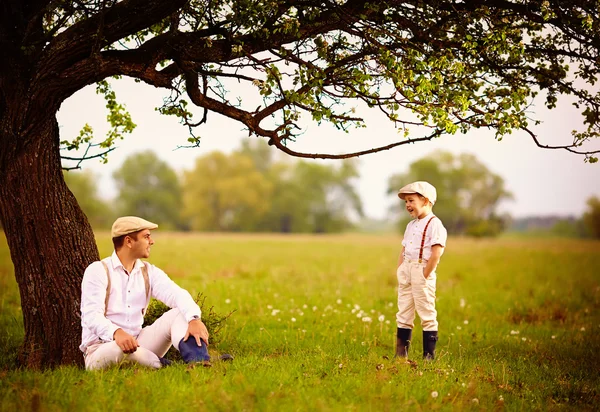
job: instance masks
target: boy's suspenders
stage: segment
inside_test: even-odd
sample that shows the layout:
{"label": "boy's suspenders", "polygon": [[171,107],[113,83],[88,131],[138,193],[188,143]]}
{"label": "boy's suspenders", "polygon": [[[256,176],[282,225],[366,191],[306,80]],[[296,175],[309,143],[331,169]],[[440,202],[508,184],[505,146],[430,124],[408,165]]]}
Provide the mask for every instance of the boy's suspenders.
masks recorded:
{"label": "boy's suspenders", "polygon": [[[105,302],[105,307],[104,316],[106,317],[109,299],[111,287],[111,280],[108,269],[107,265],[102,259],[101,261],[105,269],[108,281]],[[146,294],[146,299],[147,301],[149,296],[150,290],[150,285],[147,267],[144,261],[141,269],[145,284]]]}
{"label": "boy's suspenders", "polygon": [[421,245],[420,249],[418,262],[421,263],[422,263],[422,258],[424,245],[426,236],[426,232],[431,221],[437,217],[435,215],[430,218],[425,227],[423,232]]}

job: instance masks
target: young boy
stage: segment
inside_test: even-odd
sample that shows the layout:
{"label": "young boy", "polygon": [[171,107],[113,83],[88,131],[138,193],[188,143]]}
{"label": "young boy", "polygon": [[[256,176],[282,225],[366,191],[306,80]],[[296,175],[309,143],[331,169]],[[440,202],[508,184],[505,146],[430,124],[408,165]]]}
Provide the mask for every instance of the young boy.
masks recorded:
{"label": "young boy", "polygon": [[435,271],[445,247],[447,238],[447,232],[442,223],[432,212],[432,208],[436,201],[437,195],[435,187],[428,182],[418,181],[402,187],[397,195],[405,202],[406,209],[414,220],[408,223],[402,243],[403,247],[398,260],[397,276],[398,282],[397,342],[396,349],[396,357],[407,357],[414,325],[415,308],[421,320],[423,331],[423,357],[430,360],[434,359],[436,343],[438,339],[438,330],[437,313],[435,308],[436,276]]}

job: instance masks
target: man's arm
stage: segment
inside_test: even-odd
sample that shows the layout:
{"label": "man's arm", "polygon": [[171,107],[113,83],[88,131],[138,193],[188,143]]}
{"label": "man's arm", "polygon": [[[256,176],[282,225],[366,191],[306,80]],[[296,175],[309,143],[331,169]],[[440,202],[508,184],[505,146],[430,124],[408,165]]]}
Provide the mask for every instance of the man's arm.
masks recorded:
{"label": "man's arm", "polygon": [[201,338],[208,343],[209,335],[206,326],[201,320],[201,310],[188,292],[184,289],[180,287],[167,276],[165,272],[154,266],[151,266],[152,274],[150,277],[152,293],[153,297],[161,301],[170,307],[179,309],[188,322],[188,329],[184,338],[185,342],[190,336],[194,336],[198,345],[201,346]]}
{"label": "man's arm", "polygon": [[437,244],[432,246],[432,252],[431,256],[426,265],[423,271],[424,277],[427,279],[431,273],[434,271],[438,264],[445,248],[441,245]]}
{"label": "man's arm", "polygon": [[103,341],[112,341],[115,332],[119,327],[112,323],[105,315],[105,307],[108,281],[106,272],[101,262],[94,262],[85,270],[81,288],[82,292],[81,299],[81,317],[82,323]]}

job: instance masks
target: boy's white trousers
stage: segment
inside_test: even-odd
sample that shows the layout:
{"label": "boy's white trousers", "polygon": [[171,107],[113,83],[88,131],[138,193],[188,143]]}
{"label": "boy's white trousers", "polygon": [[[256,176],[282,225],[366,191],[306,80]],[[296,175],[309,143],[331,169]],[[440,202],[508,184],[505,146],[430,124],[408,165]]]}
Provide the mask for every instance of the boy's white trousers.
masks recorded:
{"label": "boy's white trousers", "polygon": [[151,325],[143,328],[140,333],[136,338],[139,346],[135,352],[130,354],[125,354],[114,341],[96,343],[87,347],[85,354],[85,366],[87,370],[91,370],[102,369],[116,363],[123,361],[136,363],[153,368],[160,368],[161,364],[159,358],[165,355],[172,344],[177,350],[179,343],[186,333],[188,328],[188,323],[178,309],[171,309],[160,317]]}
{"label": "boy's white trousers", "polygon": [[435,308],[436,290],[436,274],[434,270],[426,280],[423,273],[426,263],[420,263],[415,260],[404,259],[403,263],[397,268],[398,290],[398,311],[396,317],[398,328],[410,329],[414,328],[415,310],[420,317],[423,331],[438,331],[437,313]]}

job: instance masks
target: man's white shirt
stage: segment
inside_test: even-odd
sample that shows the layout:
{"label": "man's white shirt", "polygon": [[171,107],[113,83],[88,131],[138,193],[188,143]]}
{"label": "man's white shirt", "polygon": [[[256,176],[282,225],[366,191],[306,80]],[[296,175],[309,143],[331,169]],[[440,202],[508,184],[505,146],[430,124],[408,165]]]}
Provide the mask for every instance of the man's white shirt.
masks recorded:
{"label": "man's white shirt", "polygon": [[[421,219],[415,219],[409,222],[406,229],[402,243],[404,247],[404,257],[411,260],[418,260],[422,241],[423,232],[428,222],[434,215],[430,213]],[[447,236],[447,232],[440,219],[436,217],[431,222],[427,228],[423,250],[423,254],[422,258],[426,261],[430,259],[432,252],[432,246],[437,245],[446,246]]]}
{"label": "man's white shirt", "polygon": [[106,270],[100,261],[92,263],[85,271],[82,283],[81,314],[82,340],[80,348],[84,353],[88,345],[101,341],[112,341],[114,333],[117,329],[121,328],[130,335],[137,337],[142,329],[143,319],[150,297],[154,297],[170,307],[179,309],[188,322],[196,316],[201,317],[201,310],[188,292],[180,287],[167,276],[165,272],[153,265],[147,264],[150,287],[150,295],[146,297],[146,286],[141,269],[144,264],[141,260],[137,260],[131,273],[128,276],[115,251],[110,257],[103,259],[107,266],[109,275],[111,279],[111,290],[105,317],[105,304],[108,282]]}

